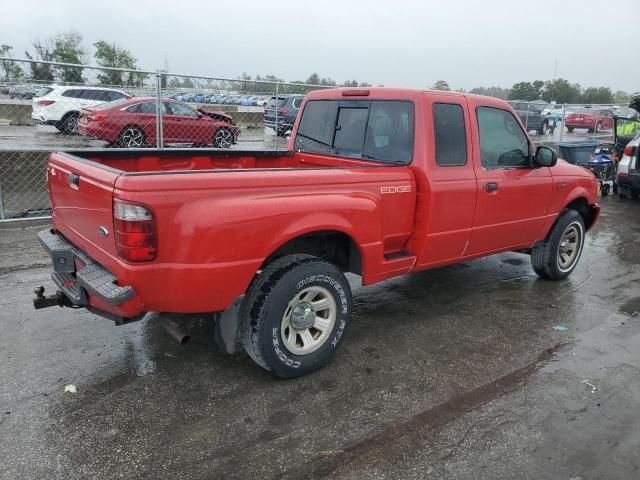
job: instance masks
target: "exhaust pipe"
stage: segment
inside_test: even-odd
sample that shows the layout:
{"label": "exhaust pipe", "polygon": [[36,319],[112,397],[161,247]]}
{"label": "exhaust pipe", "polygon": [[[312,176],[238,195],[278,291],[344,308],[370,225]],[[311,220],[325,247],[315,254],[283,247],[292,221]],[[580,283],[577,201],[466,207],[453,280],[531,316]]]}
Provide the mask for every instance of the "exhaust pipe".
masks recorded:
{"label": "exhaust pipe", "polygon": [[174,339],[181,345],[185,345],[189,343],[191,338],[189,334],[184,330],[182,326],[172,319],[165,317],[161,317],[159,320],[160,323],[169,335]]}

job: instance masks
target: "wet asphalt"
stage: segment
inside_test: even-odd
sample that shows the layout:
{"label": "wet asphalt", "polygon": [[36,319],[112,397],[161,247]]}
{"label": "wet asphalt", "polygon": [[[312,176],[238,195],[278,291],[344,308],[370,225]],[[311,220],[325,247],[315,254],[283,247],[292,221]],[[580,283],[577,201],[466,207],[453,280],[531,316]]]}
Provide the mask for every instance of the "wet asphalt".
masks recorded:
{"label": "wet asphalt", "polygon": [[[206,321],[194,326],[192,343],[184,348],[174,343],[151,318],[120,328],[85,311],[54,308],[33,311],[31,290],[40,284],[52,290],[47,259],[34,239],[39,226],[0,225],[0,479],[164,478],[177,479],[372,479],[632,479],[640,477],[640,368],[640,203],[605,197],[601,222],[589,235],[580,264],[568,280],[556,283],[537,279],[526,255],[510,253],[390,280],[364,289],[354,276],[354,323],[333,364],[314,374],[289,381],[273,379],[243,355],[227,356],[214,351]],[[64,392],[72,383],[78,392]]]}

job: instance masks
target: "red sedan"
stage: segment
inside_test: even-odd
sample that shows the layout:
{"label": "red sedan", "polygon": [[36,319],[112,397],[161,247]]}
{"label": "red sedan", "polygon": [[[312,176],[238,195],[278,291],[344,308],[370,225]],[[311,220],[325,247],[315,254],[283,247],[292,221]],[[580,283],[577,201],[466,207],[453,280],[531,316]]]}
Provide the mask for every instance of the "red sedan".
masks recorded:
{"label": "red sedan", "polygon": [[[122,147],[140,147],[151,144],[156,144],[156,98],[134,98],[114,101],[81,111],[78,123],[78,132]],[[163,137],[165,143],[188,143],[198,145],[212,145],[217,148],[228,148],[237,141],[239,130],[230,116],[221,112],[209,112],[202,110],[195,110],[183,103],[169,99],[162,99],[162,115]]]}
{"label": "red sedan", "polygon": [[611,130],[613,127],[613,111],[606,109],[583,109],[566,116],[565,125],[570,133],[575,129],[586,128],[590,133],[595,131],[596,133],[602,130]]}

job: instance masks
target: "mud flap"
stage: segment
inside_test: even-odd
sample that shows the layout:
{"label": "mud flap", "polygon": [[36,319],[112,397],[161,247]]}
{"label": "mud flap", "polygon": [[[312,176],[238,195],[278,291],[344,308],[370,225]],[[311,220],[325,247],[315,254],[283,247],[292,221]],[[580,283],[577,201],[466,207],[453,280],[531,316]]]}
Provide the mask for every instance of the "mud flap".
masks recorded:
{"label": "mud flap", "polygon": [[236,353],[239,349],[239,339],[238,341],[240,314],[240,308],[244,299],[245,295],[241,295],[231,304],[227,310],[215,313],[214,334],[214,342],[217,350],[223,353],[230,354]]}

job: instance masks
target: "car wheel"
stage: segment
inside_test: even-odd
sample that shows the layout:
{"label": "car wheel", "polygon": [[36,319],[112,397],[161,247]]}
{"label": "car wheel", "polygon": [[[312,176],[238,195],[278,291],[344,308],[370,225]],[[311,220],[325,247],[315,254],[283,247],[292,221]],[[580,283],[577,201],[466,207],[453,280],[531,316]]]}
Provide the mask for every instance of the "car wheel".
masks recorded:
{"label": "car wheel", "polygon": [[540,135],[544,135],[546,134],[548,130],[548,126],[547,122],[543,122],[539,129],[538,128],[538,132]]}
{"label": "car wheel", "polygon": [[233,143],[233,134],[229,129],[225,128],[219,128],[215,133],[213,137],[212,142],[213,146],[217,148],[230,148]]}
{"label": "car wheel", "polygon": [[534,270],[540,277],[552,280],[560,280],[568,277],[575,268],[581,255],[584,244],[585,230],[584,221],[581,215],[575,210],[566,210],[557,221],[545,240],[536,244],[532,250],[531,255],[532,266]]}
{"label": "car wheel", "polygon": [[347,279],[335,266],[317,257],[306,255],[288,255],[273,262],[262,271],[251,286],[242,308],[242,341],[245,351],[261,367],[282,378],[293,378],[312,372],[326,365],[333,357],[349,326],[352,306],[351,292]]}
{"label": "car wheel", "polygon": [[617,183],[614,182],[613,185],[613,194],[618,194],[618,188]]}
{"label": "car wheel", "polygon": [[602,123],[600,122],[598,122],[595,127],[595,133],[599,133],[602,129]]}
{"label": "car wheel", "polygon": [[138,148],[142,147],[145,143],[145,135],[143,131],[139,128],[135,126],[129,126],[122,130],[119,136],[119,146],[127,148]]}
{"label": "car wheel", "polygon": [[602,185],[601,190],[601,196],[604,197],[608,196],[610,192],[610,185],[605,183],[605,184]]}
{"label": "car wheel", "polygon": [[79,133],[77,128],[78,124],[79,114],[75,112],[67,114],[61,121],[60,124],[62,133],[71,135]]}
{"label": "car wheel", "polygon": [[574,127],[567,127],[567,131],[570,133],[572,133],[574,131]]}

